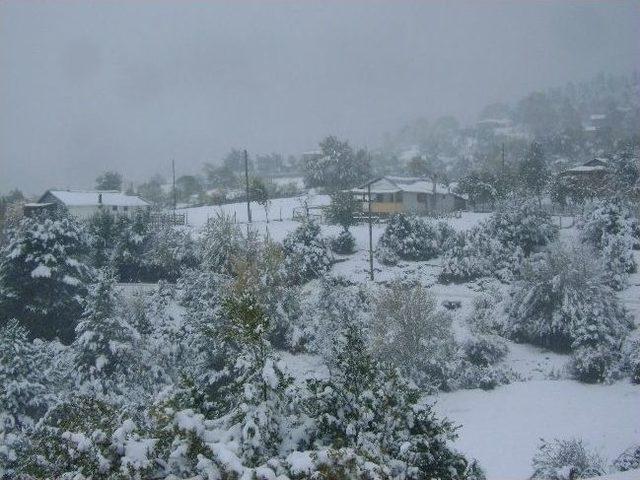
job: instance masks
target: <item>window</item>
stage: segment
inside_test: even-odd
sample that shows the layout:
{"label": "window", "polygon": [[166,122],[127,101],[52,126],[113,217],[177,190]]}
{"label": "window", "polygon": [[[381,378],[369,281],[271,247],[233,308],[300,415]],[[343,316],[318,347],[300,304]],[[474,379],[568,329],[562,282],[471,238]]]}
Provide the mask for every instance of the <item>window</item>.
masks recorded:
{"label": "window", "polygon": [[123,209],[123,211],[126,211],[124,212],[128,211],[128,206],[124,206]]}
{"label": "window", "polygon": [[418,193],[417,196],[417,202],[420,203],[427,203],[427,195],[424,193]]}
{"label": "window", "polygon": [[374,202],[384,203],[384,194],[375,194],[374,198]]}
{"label": "window", "polygon": [[401,192],[397,192],[395,195],[395,202],[398,203],[402,203],[403,201],[403,193]]}
{"label": "window", "polygon": [[115,211],[117,211],[118,207],[117,209],[117,206],[112,206],[112,210]]}

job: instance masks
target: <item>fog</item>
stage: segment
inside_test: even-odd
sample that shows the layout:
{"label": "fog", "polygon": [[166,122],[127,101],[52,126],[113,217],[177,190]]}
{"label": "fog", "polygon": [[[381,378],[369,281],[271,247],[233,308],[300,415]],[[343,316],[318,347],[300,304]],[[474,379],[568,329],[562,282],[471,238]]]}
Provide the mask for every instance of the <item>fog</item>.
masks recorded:
{"label": "fog", "polygon": [[533,90],[591,78],[599,72],[628,73],[638,67],[640,2],[455,2],[273,2],[5,2],[0,3],[0,192],[16,187],[35,194],[48,187],[90,187],[97,173],[107,168],[121,171],[127,180],[140,181],[157,172],[167,174],[173,157],[181,174],[198,171],[204,161],[217,162],[231,147],[246,148],[252,153],[295,154],[314,148],[323,136],[334,133],[362,146],[376,147],[386,132],[393,131],[415,118],[453,114],[463,122],[472,122],[486,103],[513,100]]}

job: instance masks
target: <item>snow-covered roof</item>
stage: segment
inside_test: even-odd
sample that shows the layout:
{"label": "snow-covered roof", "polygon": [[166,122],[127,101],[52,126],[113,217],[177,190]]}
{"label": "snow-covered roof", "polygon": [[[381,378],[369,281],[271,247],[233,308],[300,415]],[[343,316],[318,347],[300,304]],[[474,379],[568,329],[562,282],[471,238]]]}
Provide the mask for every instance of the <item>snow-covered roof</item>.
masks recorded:
{"label": "snow-covered roof", "polygon": [[591,115],[590,116],[590,120],[602,120],[606,118],[606,115],[604,114],[593,114]]}
{"label": "snow-covered roof", "polygon": [[135,195],[130,195],[117,191],[83,191],[61,190],[48,190],[38,202],[42,202],[48,192],[66,206],[93,206],[101,204],[109,206],[126,206],[130,207],[143,206],[149,206],[150,203]]}
{"label": "snow-covered roof", "polygon": [[[370,182],[371,188],[371,193],[377,194],[406,192],[411,193],[423,193],[432,194],[434,191],[434,183],[423,178],[417,177],[386,176]],[[451,188],[443,184],[435,183],[435,190],[437,194],[451,194],[464,198],[460,195],[452,192]],[[366,193],[368,183],[360,187],[350,190],[356,193]]]}
{"label": "snow-covered roof", "polygon": [[606,167],[602,166],[589,166],[584,165],[576,167],[566,170],[568,172],[588,172],[599,171],[603,171],[607,170]]}

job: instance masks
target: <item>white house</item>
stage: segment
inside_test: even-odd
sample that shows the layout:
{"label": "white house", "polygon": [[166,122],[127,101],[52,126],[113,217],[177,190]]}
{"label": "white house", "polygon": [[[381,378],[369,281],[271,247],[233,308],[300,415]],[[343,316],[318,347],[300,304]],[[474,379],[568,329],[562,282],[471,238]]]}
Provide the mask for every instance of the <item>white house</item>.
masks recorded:
{"label": "white house", "polygon": [[363,211],[368,208],[367,202],[369,189],[371,193],[371,209],[373,213],[382,214],[389,214],[402,212],[420,214],[447,212],[466,209],[466,198],[462,195],[453,192],[451,187],[422,178],[412,177],[385,176],[371,181],[350,191],[363,203]]}
{"label": "white house", "polygon": [[115,214],[122,215],[132,215],[138,212],[151,209],[151,204],[137,195],[130,195],[117,191],[83,191],[61,190],[48,190],[38,199],[38,204],[52,204],[61,206],[74,216],[84,219],[89,217],[101,210],[107,210]]}

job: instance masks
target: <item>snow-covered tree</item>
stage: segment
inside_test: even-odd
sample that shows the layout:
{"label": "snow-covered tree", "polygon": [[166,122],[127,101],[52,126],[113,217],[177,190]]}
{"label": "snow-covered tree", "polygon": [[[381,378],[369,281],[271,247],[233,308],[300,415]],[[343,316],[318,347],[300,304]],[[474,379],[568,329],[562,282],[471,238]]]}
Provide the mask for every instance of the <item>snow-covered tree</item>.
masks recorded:
{"label": "snow-covered tree", "polygon": [[0,428],[6,431],[16,429],[30,428],[43,415],[54,400],[55,396],[50,380],[51,357],[47,346],[41,341],[37,339],[33,341],[29,340],[27,330],[15,320],[10,320],[0,331],[0,398]]}
{"label": "snow-covered tree", "polygon": [[143,258],[147,279],[153,281],[160,280],[176,281],[184,269],[191,268],[196,265],[195,245],[190,233],[186,230],[170,226],[160,226],[150,233]]}
{"label": "snow-covered tree", "polygon": [[73,345],[75,353],[74,363],[77,370],[78,385],[82,392],[100,397],[127,393],[124,385],[136,383],[134,378],[138,366],[136,362],[139,333],[116,311],[117,300],[114,288],[114,280],[110,272],[102,271],[99,275],[96,283],[91,286],[84,311],[76,329],[76,339]]}
{"label": "snow-covered tree", "polygon": [[348,142],[340,140],[333,136],[329,136],[320,143],[320,148],[323,156],[310,158],[304,166],[305,174],[305,184],[310,187],[324,187],[330,190],[334,191],[352,187],[365,180],[369,174],[370,168],[366,153],[362,150],[355,152]]}
{"label": "snow-covered tree", "polygon": [[569,248],[554,244],[549,250],[534,257],[526,265],[521,279],[514,284],[506,305],[506,333],[516,340],[537,344],[557,351],[574,352],[576,372],[579,378],[586,381],[602,381],[606,376],[608,370],[619,357],[622,342],[633,326],[630,316],[620,303],[612,289],[607,286],[605,272],[589,250],[578,247]]}
{"label": "snow-covered tree", "polygon": [[549,214],[541,210],[531,201],[522,201],[511,199],[502,203],[497,211],[488,219],[468,230],[461,232],[447,242],[443,258],[442,278],[446,280],[460,281],[469,280],[484,276],[495,276],[503,280],[510,280],[519,273],[524,258],[558,237],[558,229],[553,223]]}
{"label": "snow-covered tree", "polygon": [[320,235],[320,228],[318,224],[311,219],[307,219],[294,231],[287,235],[283,242],[284,261],[285,267],[292,281],[296,283],[304,283],[309,280],[320,277],[330,269],[331,265],[331,260],[326,242]]}
{"label": "snow-covered tree", "polygon": [[375,303],[373,329],[373,348],[376,356],[393,364],[406,376],[422,387],[445,388],[454,368],[453,361],[457,352],[457,346],[453,337],[451,316],[445,312],[437,310],[435,299],[422,285],[411,285],[397,282],[377,293]]}
{"label": "snow-covered tree", "polygon": [[302,313],[295,325],[290,342],[291,346],[295,349],[319,354],[326,358],[330,355],[335,333],[344,329],[347,324],[357,325],[361,332],[368,338],[371,324],[371,303],[372,292],[364,285],[351,283],[348,279],[341,277],[328,276],[321,279],[319,285],[303,298],[301,307]]}
{"label": "snow-covered tree", "polygon": [[350,227],[356,223],[355,213],[359,210],[359,203],[350,192],[347,191],[335,192],[331,197],[331,202],[327,210],[326,214],[328,222],[342,226],[342,229],[338,236],[331,240],[331,249],[338,254],[350,254],[354,252],[355,246],[355,239],[349,230]]}
{"label": "snow-covered tree", "polygon": [[637,268],[632,251],[635,241],[634,237],[637,226],[637,221],[627,206],[621,200],[602,200],[588,204],[585,212],[577,221],[581,241],[592,248],[602,256],[607,271],[609,275],[609,283],[613,288],[620,290],[626,285],[628,274],[635,272]]}
{"label": "snow-covered tree", "polygon": [[243,252],[244,239],[242,233],[232,217],[222,214],[218,214],[208,220],[201,233],[196,249],[197,257],[202,269],[215,273],[228,274],[232,274],[234,269],[233,263]]}
{"label": "snow-covered tree", "polygon": [[547,186],[550,174],[549,169],[546,163],[544,152],[541,144],[537,142],[533,142],[530,146],[524,158],[521,162],[519,168],[519,172],[523,188],[538,197],[538,201],[541,202],[541,197]]}
{"label": "snow-covered tree", "polygon": [[429,405],[419,402],[420,394],[418,390],[411,387],[395,369],[374,360],[357,328],[351,324],[336,339],[332,359],[329,365],[330,375],[327,380],[309,380],[308,385],[311,395],[307,402],[308,414],[313,420],[313,445],[329,448],[333,455],[339,457],[352,451],[352,467],[351,478],[369,478],[366,472],[378,474],[373,478],[395,478],[418,479],[424,478],[479,479],[484,478],[481,471],[476,465],[450,449],[447,442],[455,438],[455,428],[449,421],[437,419]]}
{"label": "snow-covered tree", "polygon": [[51,339],[57,337],[66,342],[70,342],[73,338],[75,322],[82,310],[81,301],[86,292],[86,284],[90,276],[90,269],[85,263],[88,245],[87,235],[78,223],[62,213],[51,217],[24,217],[17,226],[9,230],[7,243],[0,252],[0,323],[6,323],[9,319],[14,318],[27,328],[31,336]]}
{"label": "snow-covered tree", "polygon": [[113,255],[113,266],[118,274],[120,281],[127,282],[135,282],[145,280],[144,259],[144,254],[151,228],[150,217],[148,212],[138,212],[131,218],[124,216],[118,216],[116,220],[116,228],[119,234]]}

